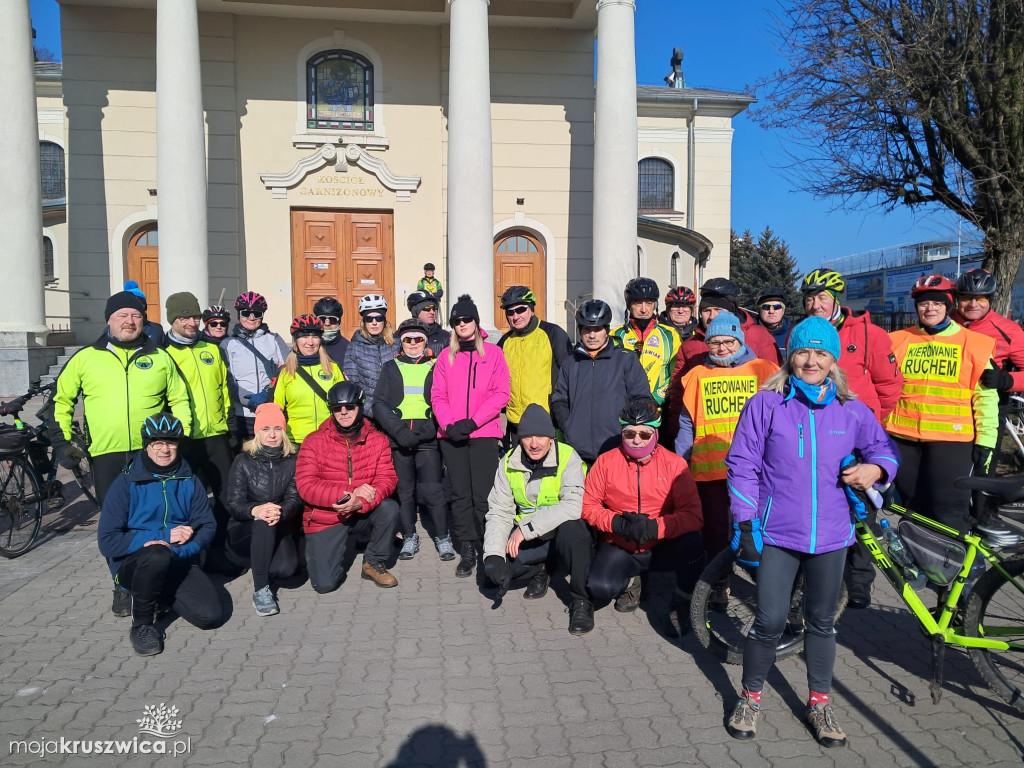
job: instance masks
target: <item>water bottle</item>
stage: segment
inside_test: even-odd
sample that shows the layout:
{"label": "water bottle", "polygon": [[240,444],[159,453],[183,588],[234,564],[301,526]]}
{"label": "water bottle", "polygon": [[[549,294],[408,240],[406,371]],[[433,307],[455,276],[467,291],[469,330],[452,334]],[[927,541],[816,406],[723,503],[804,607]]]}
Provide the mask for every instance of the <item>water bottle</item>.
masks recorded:
{"label": "water bottle", "polygon": [[887,519],[881,519],[880,524],[882,531],[882,536],[891,557],[903,570],[906,578],[911,587],[916,590],[922,588],[928,579],[917,569],[913,556],[907,550],[897,531],[892,527]]}

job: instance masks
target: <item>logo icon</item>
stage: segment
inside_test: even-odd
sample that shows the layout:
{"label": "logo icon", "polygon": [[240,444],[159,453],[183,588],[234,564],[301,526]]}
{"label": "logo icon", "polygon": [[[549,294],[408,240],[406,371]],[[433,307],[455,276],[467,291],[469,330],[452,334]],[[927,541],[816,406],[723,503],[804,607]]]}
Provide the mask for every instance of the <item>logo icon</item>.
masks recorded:
{"label": "logo icon", "polygon": [[182,727],[182,720],[178,719],[179,709],[173,705],[169,707],[163,702],[158,705],[145,705],[143,717],[137,720],[140,732],[164,739],[175,736]]}
{"label": "logo icon", "polygon": [[152,359],[148,356],[143,356],[138,358],[135,362],[135,366],[141,370],[147,370],[153,367],[153,363]]}
{"label": "logo icon", "polygon": [[318,371],[318,377],[322,380],[329,380],[331,377],[325,374],[323,370],[322,369]]}
{"label": "logo icon", "polygon": [[205,364],[210,365],[214,365],[214,359],[213,355],[209,352],[204,350],[199,355],[199,359]]}

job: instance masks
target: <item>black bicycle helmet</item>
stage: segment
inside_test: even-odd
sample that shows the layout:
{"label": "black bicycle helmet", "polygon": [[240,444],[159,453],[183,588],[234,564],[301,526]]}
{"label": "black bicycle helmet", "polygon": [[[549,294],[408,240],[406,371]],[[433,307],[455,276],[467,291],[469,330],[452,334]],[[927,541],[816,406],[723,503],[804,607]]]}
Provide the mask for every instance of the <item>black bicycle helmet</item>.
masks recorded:
{"label": "black bicycle helmet", "polygon": [[638,301],[648,300],[657,302],[660,296],[660,290],[656,282],[652,279],[645,277],[638,277],[630,280],[626,285],[624,291],[624,297],[627,307],[631,302]]}
{"label": "black bicycle helmet", "polygon": [[214,318],[219,318],[229,320],[230,318],[230,313],[228,309],[220,305],[212,305],[202,312],[202,320],[205,323]]}
{"label": "black bicycle helmet", "polygon": [[779,286],[767,286],[760,291],[757,296],[756,303],[759,305],[767,299],[778,299],[784,303],[786,299],[786,289]]}
{"label": "black bicycle helmet", "polygon": [[411,292],[407,297],[406,301],[408,310],[412,313],[417,313],[415,308],[434,303],[435,307],[439,304],[436,296],[432,293],[427,291],[420,290]]}
{"label": "black bicycle helmet", "polygon": [[351,381],[341,381],[332,386],[328,393],[327,398],[328,405],[332,408],[339,405],[348,405],[355,404],[363,407],[365,401],[364,391],[361,386]]}
{"label": "black bicycle helmet", "polygon": [[340,319],[343,315],[344,310],[342,305],[335,297],[323,297],[315,303],[313,310],[313,314],[317,316],[335,316]]}
{"label": "black bicycle helmet", "polygon": [[992,297],[996,292],[997,286],[994,276],[986,270],[981,268],[975,268],[960,275],[956,282],[956,293],[962,295]]}
{"label": "black bicycle helmet", "polygon": [[503,310],[518,305],[526,304],[532,307],[536,306],[536,296],[527,286],[512,286],[505,291],[502,295],[500,305]]}
{"label": "black bicycle helmet", "polygon": [[146,418],[142,424],[141,433],[142,440],[144,445],[157,440],[168,440],[179,441],[184,438],[184,430],[182,424],[178,418],[169,413],[160,413]]}
{"label": "black bicycle helmet", "polygon": [[400,323],[394,334],[396,339],[401,339],[402,335],[408,332],[417,332],[426,337],[428,335],[426,328],[422,322],[415,318],[410,318]]}
{"label": "black bicycle helmet", "polygon": [[738,286],[729,279],[720,277],[710,279],[704,283],[700,290],[702,297],[719,297],[731,299],[737,302],[742,293]]}
{"label": "black bicycle helmet", "polygon": [[578,306],[575,317],[577,325],[583,327],[610,326],[612,321],[612,311],[609,305],[604,301],[597,299],[591,299]]}
{"label": "black bicycle helmet", "polygon": [[658,428],[661,422],[661,415],[660,408],[652,398],[637,398],[628,402],[623,408],[619,415],[619,423],[623,426],[635,426],[644,425]]}

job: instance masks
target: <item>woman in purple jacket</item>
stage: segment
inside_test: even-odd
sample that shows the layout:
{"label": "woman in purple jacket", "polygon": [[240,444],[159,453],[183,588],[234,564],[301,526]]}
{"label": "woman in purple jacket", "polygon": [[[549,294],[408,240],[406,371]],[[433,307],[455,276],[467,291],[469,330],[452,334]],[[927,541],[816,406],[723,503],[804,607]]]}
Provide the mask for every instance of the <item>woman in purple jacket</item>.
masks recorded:
{"label": "woman in purple jacket", "polygon": [[480,329],[478,309],[469,295],[461,295],[451,309],[449,323],[453,329],[449,349],[440,354],[433,369],[429,402],[438,425],[441,451],[451,485],[451,508],[452,532],[460,543],[460,560],[456,568],[456,577],[470,577],[476,564],[477,550],[488,506],[487,502],[499,461],[499,440],[505,434],[500,421],[501,410],[507,405],[510,395],[510,374],[502,350],[495,345],[484,342],[484,335]]}
{"label": "woman in purple jacket", "polygon": [[[844,485],[861,490],[895,477],[898,456],[870,408],[855,399],[837,362],[841,352],[838,334],[828,321],[812,316],[796,325],[789,338],[787,363],[744,405],[726,462],[733,529],[732,547],[739,563],[759,567],[756,617],[745,644],[741,695],[726,730],[736,739],[751,739],[755,735],[762,688],[786,622],[794,580],[801,565],[805,575],[805,654],[810,695],[806,721],[820,744],[827,747],[845,746],[846,738],[835,717],[829,698],[836,650],[834,613],[841,589],[847,548],[856,541]],[[853,453],[864,462],[841,471],[842,459]]]}

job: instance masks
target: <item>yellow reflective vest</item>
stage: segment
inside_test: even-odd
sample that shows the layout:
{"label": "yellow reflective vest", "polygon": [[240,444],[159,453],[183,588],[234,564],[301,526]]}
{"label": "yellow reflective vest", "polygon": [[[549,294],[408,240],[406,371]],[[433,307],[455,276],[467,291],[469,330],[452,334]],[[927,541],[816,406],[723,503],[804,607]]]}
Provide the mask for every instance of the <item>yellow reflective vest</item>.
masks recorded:
{"label": "yellow reflective vest", "polygon": [[428,363],[411,363],[396,359],[396,364],[403,381],[403,398],[396,407],[402,420],[425,419],[430,418],[430,409],[426,401],[424,393],[426,380],[435,362],[432,358]]}
{"label": "yellow reflective vest", "polygon": [[330,414],[325,397],[333,385],[346,379],[337,364],[331,362],[331,376],[327,375],[320,364],[300,366],[313,380],[323,393],[324,397],[317,393],[297,374],[290,374],[284,366],[280,369],[274,392],[274,401],[286,412],[288,437],[295,445],[300,445],[308,435],[315,431]]}
{"label": "yellow reflective vest", "polygon": [[179,345],[168,337],[164,349],[175,362],[188,391],[193,423],[192,439],[228,434],[228,416],[231,408],[227,380],[227,369],[219,349],[215,344],[200,340],[192,345]]}
{"label": "yellow reflective vest", "polygon": [[664,402],[674,369],[678,352],[681,346],[681,341],[675,329],[653,321],[643,338],[631,321],[614,329],[610,334],[621,340],[624,348],[638,353],[640,363],[648,379],[652,395],[659,405]]}
{"label": "yellow reflective vest", "polygon": [[560,492],[562,485],[562,476],[573,451],[572,447],[560,442],[556,442],[557,450],[557,468],[555,474],[542,478],[536,501],[531,501],[527,498],[525,472],[509,468],[509,461],[512,451],[508,452],[503,459],[503,467],[509,483],[517,509],[517,513],[514,518],[517,524],[540,507],[556,505],[560,500]]}

